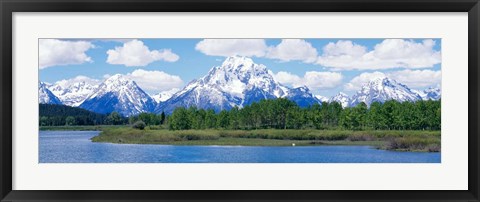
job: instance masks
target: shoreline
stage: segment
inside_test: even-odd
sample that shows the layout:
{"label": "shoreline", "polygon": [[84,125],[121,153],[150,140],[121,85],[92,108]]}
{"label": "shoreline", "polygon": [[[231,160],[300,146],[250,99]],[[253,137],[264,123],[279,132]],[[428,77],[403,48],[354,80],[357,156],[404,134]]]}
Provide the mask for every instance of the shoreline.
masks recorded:
{"label": "shoreline", "polygon": [[441,152],[441,147],[440,143],[441,135],[440,131],[391,130],[387,131],[374,130],[366,131],[334,130],[325,130],[305,129],[299,130],[285,129],[231,130],[214,129],[198,130],[172,130],[150,127],[145,128],[145,130],[134,129],[129,126],[96,125],[98,126],[68,126],[40,127],[40,130],[61,131],[101,131],[98,136],[91,138],[92,142],[105,142],[117,144],[147,144],[170,145],[200,145],[237,146],[292,146],[293,143],[296,146],[352,146],[356,145],[369,146],[384,150],[418,152]]}

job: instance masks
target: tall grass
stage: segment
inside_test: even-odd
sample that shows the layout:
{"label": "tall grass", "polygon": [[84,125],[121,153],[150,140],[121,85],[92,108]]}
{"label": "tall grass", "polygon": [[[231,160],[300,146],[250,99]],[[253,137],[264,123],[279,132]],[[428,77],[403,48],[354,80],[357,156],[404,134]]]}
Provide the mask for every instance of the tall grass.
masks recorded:
{"label": "tall grass", "polygon": [[320,144],[336,141],[351,142],[384,142],[385,145],[378,147],[382,149],[402,151],[421,151],[440,152],[440,131],[395,131],[391,130],[385,131],[359,131],[337,130],[316,130],[312,129],[306,130],[279,130],[273,129],[251,130],[178,130],[174,131],[162,129],[157,130],[146,127],[145,130],[139,130],[128,127],[110,128],[103,128],[99,136],[93,137],[91,141],[98,142],[129,143],[144,144],[181,144],[181,142],[188,144],[204,140],[204,143],[212,144],[221,143],[224,139],[239,140],[237,139],[277,140],[307,141],[311,143]]}
{"label": "tall grass", "polygon": [[217,140],[220,136],[213,131],[197,131],[191,130],[177,131],[173,132],[168,130],[149,130],[147,127],[146,130],[138,130],[130,128],[106,128],[101,132],[99,136],[92,138],[92,141],[97,142],[129,143],[138,143],[143,144],[154,143],[179,141],[198,140]]}
{"label": "tall grass", "polygon": [[417,151],[436,152],[440,152],[441,150],[441,143],[439,138],[437,138],[426,136],[416,136],[412,137],[404,137],[390,138],[386,141],[385,145],[385,149],[389,150],[404,151]]}

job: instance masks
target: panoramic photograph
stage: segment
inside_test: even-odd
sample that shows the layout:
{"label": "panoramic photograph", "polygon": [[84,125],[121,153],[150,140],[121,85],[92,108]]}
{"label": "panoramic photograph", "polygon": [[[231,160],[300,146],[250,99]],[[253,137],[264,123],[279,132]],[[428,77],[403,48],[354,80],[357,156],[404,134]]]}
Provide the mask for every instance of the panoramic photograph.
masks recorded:
{"label": "panoramic photograph", "polygon": [[339,39],[325,38],[209,39],[135,38],[126,39],[118,38],[93,39],[87,38],[38,39],[39,163],[441,163],[441,39],[435,38],[345,38]]}

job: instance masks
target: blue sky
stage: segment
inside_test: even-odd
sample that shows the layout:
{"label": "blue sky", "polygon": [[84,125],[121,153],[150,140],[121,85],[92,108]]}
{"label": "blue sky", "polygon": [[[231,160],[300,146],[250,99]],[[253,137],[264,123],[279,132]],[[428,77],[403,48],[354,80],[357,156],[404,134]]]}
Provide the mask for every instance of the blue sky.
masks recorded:
{"label": "blue sky", "polygon": [[92,81],[99,82],[110,75],[119,74],[129,75],[146,91],[151,94],[176,88],[181,88],[194,79],[204,76],[212,67],[221,65],[226,56],[238,55],[251,57],[256,63],[263,64],[271,71],[279,82],[291,87],[306,86],[315,94],[325,96],[332,96],[342,91],[351,95],[360,88],[362,84],[375,77],[388,76],[412,88],[421,90],[430,87],[440,87],[441,79],[441,39],[39,39],[39,79],[44,82],[53,83],[63,80],[73,79],[80,76],[87,77]]}

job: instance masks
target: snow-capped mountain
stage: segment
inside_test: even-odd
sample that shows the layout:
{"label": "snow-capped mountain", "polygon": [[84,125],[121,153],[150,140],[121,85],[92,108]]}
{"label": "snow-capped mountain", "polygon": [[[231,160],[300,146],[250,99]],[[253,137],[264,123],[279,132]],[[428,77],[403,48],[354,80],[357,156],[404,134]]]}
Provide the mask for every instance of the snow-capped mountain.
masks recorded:
{"label": "snow-capped mountain", "polygon": [[416,101],[422,99],[418,94],[407,87],[407,86],[387,77],[375,79],[364,85],[361,90],[356,93],[352,98],[350,102],[350,106],[355,106],[360,103],[363,102],[370,106],[371,103],[376,102],[384,102],[390,100],[396,100],[400,102],[409,101]]}
{"label": "snow-capped mountain", "polygon": [[329,103],[336,102],[340,103],[344,109],[345,108],[348,107],[350,102],[350,97],[346,94],[342,92],[341,92],[336,95],[332,97],[328,100]]}
{"label": "snow-capped mountain", "polygon": [[302,86],[304,87],[301,87],[290,89],[287,88],[285,98],[286,98],[293,101],[301,107],[307,107],[317,103],[317,104],[321,102],[321,101],[317,99],[315,95],[312,94],[306,86]]}
{"label": "snow-capped mountain", "polygon": [[151,95],[152,98],[158,103],[163,102],[167,100],[172,97],[175,93],[179,91],[181,89],[175,88],[172,89],[167,91],[164,91],[157,94]]}
{"label": "snow-capped mountain", "polygon": [[321,95],[315,95],[315,98],[321,102],[328,102],[329,100],[329,98]]}
{"label": "snow-capped mountain", "polygon": [[48,88],[49,85],[43,82],[39,82],[39,103],[42,104],[62,104],[62,103]]}
{"label": "snow-capped mountain", "polygon": [[441,99],[441,90],[439,88],[435,88],[431,87],[422,91],[412,90],[413,91],[417,93],[423,100],[437,100]]}
{"label": "snow-capped mountain", "polygon": [[48,88],[54,94],[66,105],[76,107],[80,105],[87,97],[95,91],[98,86],[93,84],[86,81],[81,81],[72,83],[68,82],[58,82]]}
{"label": "snow-capped mountain", "polygon": [[286,98],[293,100],[302,106],[319,101],[309,92],[308,88],[303,87],[294,89],[289,88],[278,83],[264,65],[254,63],[252,59],[245,57],[234,56],[226,58],[221,66],[213,67],[206,76],[191,82],[180,91],[175,94],[169,99],[159,104],[154,112],[159,113],[163,111],[170,113],[177,107],[187,107],[194,106],[205,109],[213,109],[217,111],[230,109],[235,106],[242,107],[263,99]]}
{"label": "snow-capped mountain", "polygon": [[129,116],[145,112],[152,112],[156,105],[156,102],[133,81],[120,74],[117,74],[107,79],[102,83],[98,87],[93,94],[89,95],[79,107],[92,111],[105,114],[115,111],[125,116]]}

